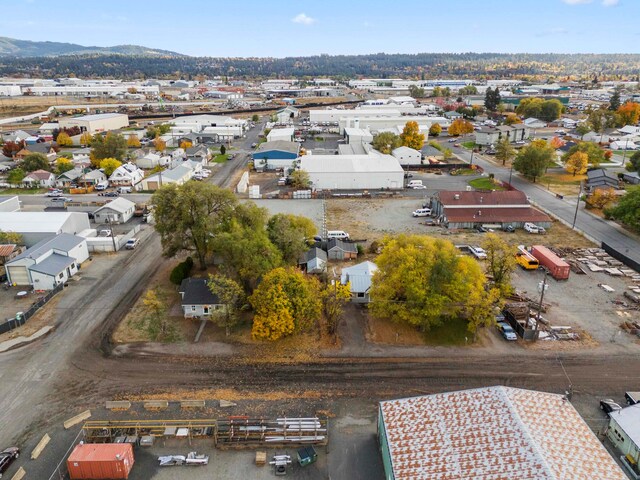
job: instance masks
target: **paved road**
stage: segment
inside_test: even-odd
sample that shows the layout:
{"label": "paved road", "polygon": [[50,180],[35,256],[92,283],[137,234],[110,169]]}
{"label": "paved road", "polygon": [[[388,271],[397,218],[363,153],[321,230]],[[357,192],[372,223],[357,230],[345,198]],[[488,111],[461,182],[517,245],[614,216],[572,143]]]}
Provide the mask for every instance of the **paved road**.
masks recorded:
{"label": "paved road", "polygon": [[[589,238],[598,243],[604,242],[620,251],[640,264],[640,238],[626,231],[613,222],[605,220],[590,213],[580,205],[575,226]],[[573,224],[576,207],[577,197],[558,198],[539,184],[533,184],[513,172],[512,183],[514,187],[526,193],[533,203],[570,226]],[[473,163],[482,166],[487,174],[493,173],[495,177],[505,182],[509,180],[509,168],[498,166],[474,154]],[[467,162],[472,161],[470,152],[461,148],[451,147],[454,153]]]}

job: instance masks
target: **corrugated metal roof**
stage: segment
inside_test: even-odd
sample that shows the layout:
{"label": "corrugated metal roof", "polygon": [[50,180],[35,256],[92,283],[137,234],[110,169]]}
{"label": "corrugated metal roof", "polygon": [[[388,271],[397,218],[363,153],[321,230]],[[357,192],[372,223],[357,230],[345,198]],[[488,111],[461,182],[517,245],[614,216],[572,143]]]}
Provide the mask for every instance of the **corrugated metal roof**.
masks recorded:
{"label": "corrugated metal roof", "polygon": [[24,258],[36,259],[54,249],[67,252],[86,240],[86,239],[78,236],[66,233],[61,233],[53,237],[42,240],[11,260],[8,264]]}
{"label": "corrugated metal roof", "polygon": [[444,215],[449,223],[466,223],[471,222],[494,223],[523,222],[551,222],[550,217],[544,213],[532,207],[500,208],[484,208],[480,207],[464,208],[448,208],[444,207]]}
{"label": "corrugated metal roof", "polygon": [[39,233],[52,232],[56,233],[61,230],[64,225],[70,218],[83,216],[87,219],[86,223],[88,224],[88,218],[86,213],[82,212],[0,212],[0,230],[24,233],[37,232]]}
{"label": "corrugated metal roof", "polygon": [[594,479],[623,480],[627,478],[571,404],[562,395],[498,386],[381,402],[380,407],[383,418],[395,479],[448,480],[575,480]]}
{"label": "corrugated metal roof", "polygon": [[442,191],[438,192],[438,197],[441,203],[445,206],[481,206],[504,205],[528,205],[529,203],[525,193],[517,190],[511,191],[496,191],[492,192],[470,191]]}
{"label": "corrugated metal roof", "polygon": [[0,244],[0,257],[6,257],[10,255],[15,250],[16,246],[16,244]]}
{"label": "corrugated metal roof", "polygon": [[256,153],[268,151],[282,151],[291,153],[298,154],[300,150],[300,144],[297,142],[293,142],[282,140],[271,141],[265,142],[259,145],[256,151]]}
{"label": "corrugated metal roof", "polygon": [[102,211],[107,209],[121,213],[125,213],[131,209],[135,207],[135,203],[123,197],[119,197],[113,200],[96,210],[94,214]]}
{"label": "corrugated metal roof", "polygon": [[640,404],[636,404],[610,413],[610,417],[616,422],[633,442],[635,445],[640,446]]}
{"label": "corrugated metal roof", "polygon": [[54,253],[39,263],[28,266],[29,270],[52,276],[55,276],[64,271],[65,268],[76,262],[75,258]]}
{"label": "corrugated metal roof", "polygon": [[396,158],[390,155],[366,154],[368,155],[306,155],[301,157],[301,163],[300,168],[310,173],[357,173],[380,172],[404,172]]}

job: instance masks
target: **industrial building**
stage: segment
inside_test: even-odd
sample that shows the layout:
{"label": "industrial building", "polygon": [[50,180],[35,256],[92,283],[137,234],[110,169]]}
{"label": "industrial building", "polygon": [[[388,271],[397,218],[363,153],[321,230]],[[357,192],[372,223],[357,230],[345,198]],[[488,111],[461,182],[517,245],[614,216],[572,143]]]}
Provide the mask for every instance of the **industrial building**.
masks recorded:
{"label": "industrial building", "polygon": [[30,247],[45,239],[50,238],[61,233],[67,233],[76,235],[90,228],[89,218],[87,213],[77,212],[0,212],[0,231],[17,233],[21,235],[25,246]]}
{"label": "industrial building", "polygon": [[530,135],[530,128],[523,124],[518,124],[511,126],[505,125],[494,127],[484,126],[475,132],[475,141],[477,145],[487,146],[494,145],[503,138],[507,138],[512,143],[525,141]]}
{"label": "industrial building", "polygon": [[404,171],[395,157],[372,152],[366,155],[305,155],[300,158],[300,168],[308,173],[314,189],[343,190],[387,189],[396,190],[402,189],[404,185]]}
{"label": "industrial building", "polygon": [[61,128],[79,127],[82,132],[87,132],[92,134],[125,128],[129,126],[129,120],[128,115],[117,113],[105,113],[101,114],[88,115],[76,117],[62,118],[58,121],[60,130]]}
{"label": "industrial building", "polygon": [[409,147],[402,146],[393,150],[391,153],[394,157],[398,159],[399,163],[404,166],[416,165],[420,165],[422,162],[422,153],[419,151]]}
{"label": "industrial building", "polygon": [[636,404],[617,411],[610,412],[610,419],[606,434],[608,438],[614,446],[621,454],[621,459],[625,467],[634,473],[634,478],[638,477],[637,471],[640,460],[640,404]]}
{"label": "industrial building", "polygon": [[545,228],[549,228],[552,222],[549,216],[531,206],[525,194],[520,191],[515,190],[511,191],[439,191],[431,199],[431,207],[435,217],[439,218],[449,228],[474,228],[480,226],[503,229],[508,226],[515,228],[522,228],[526,222]]}
{"label": "industrial building", "polygon": [[5,267],[9,283],[17,285],[31,285],[36,290],[51,290],[59,284],[64,283],[78,271],[80,264],[87,260],[89,256],[86,238],[64,233],[43,240],[6,263]]}
{"label": "industrial building", "polygon": [[286,141],[291,142],[294,138],[295,129],[292,126],[291,128],[287,127],[288,128],[276,128],[271,130],[266,137],[268,142],[281,141]]}
{"label": "industrial building", "polygon": [[283,140],[277,140],[275,141],[270,141],[260,144],[252,156],[254,162],[254,166],[258,171],[263,169],[270,170],[288,168],[292,167],[299,156],[300,150],[300,144],[296,142],[292,142]]}
{"label": "industrial building", "polygon": [[489,387],[379,402],[378,438],[387,480],[413,479],[430,480],[460,479],[487,480],[578,480],[591,479],[624,480],[628,478],[564,395],[500,386]]}

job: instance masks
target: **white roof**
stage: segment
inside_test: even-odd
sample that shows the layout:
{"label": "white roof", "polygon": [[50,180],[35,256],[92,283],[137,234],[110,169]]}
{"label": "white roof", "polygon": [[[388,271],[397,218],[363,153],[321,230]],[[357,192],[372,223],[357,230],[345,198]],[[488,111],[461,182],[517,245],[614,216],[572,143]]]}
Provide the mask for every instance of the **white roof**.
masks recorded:
{"label": "white roof", "polygon": [[490,387],[381,402],[380,406],[395,479],[443,480],[447,479],[502,480],[577,480],[592,479],[625,480],[626,476],[571,404],[560,395],[500,386]]}
{"label": "white roof", "polygon": [[343,269],[341,275],[341,283],[345,284],[350,281],[350,290],[354,293],[365,293],[370,289],[372,282],[372,276],[378,269],[377,265],[370,261],[366,261],[359,264]]}
{"label": "white roof", "polygon": [[36,233],[43,232],[59,232],[67,221],[74,216],[82,215],[86,217],[87,213],[77,212],[0,212],[0,230],[7,232]]}
{"label": "white roof", "polygon": [[126,114],[114,113],[105,113],[101,114],[96,114],[88,115],[77,117],[73,117],[72,120],[91,121],[96,121],[108,119],[112,118],[125,117],[129,118]]}
{"label": "white roof", "polygon": [[610,418],[615,421],[631,440],[635,445],[640,447],[640,404],[636,404],[631,406],[620,409],[622,410],[615,411],[610,413]]}
{"label": "white roof", "polygon": [[100,212],[105,209],[109,209],[115,211],[119,213],[124,213],[128,211],[133,207],[135,207],[135,203],[123,197],[119,197],[97,209],[94,213]]}
{"label": "white roof", "polygon": [[396,156],[397,155],[421,155],[421,152],[412,148],[405,146],[400,146],[392,151],[392,155]]}
{"label": "white roof", "polygon": [[305,155],[300,158],[300,168],[310,173],[339,173],[384,172],[404,172],[396,158],[390,155],[369,155]]}

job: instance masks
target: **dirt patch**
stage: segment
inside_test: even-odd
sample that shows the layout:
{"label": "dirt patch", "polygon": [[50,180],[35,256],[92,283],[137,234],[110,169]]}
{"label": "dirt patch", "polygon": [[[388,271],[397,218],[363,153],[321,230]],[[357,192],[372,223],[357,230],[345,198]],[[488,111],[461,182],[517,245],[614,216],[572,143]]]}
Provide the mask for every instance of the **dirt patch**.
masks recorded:
{"label": "dirt patch", "polygon": [[22,336],[29,337],[42,328],[46,326],[52,326],[56,317],[54,312],[60,299],[60,294],[58,294],[44,306],[22,326],[0,335],[0,342],[2,342]]}
{"label": "dirt patch", "polygon": [[388,320],[378,319],[367,315],[366,330],[366,338],[368,342],[388,345],[421,346],[425,345],[425,341],[423,335],[409,325],[395,323]]}
{"label": "dirt patch", "polygon": [[173,389],[169,391],[140,395],[126,395],[119,398],[119,399],[131,401],[154,400],[159,400],[178,401],[187,399],[192,400],[199,400],[222,399],[230,401],[251,400],[258,400],[273,401],[289,399],[317,399],[327,395],[317,391],[309,390],[297,391],[293,390],[283,391],[255,392],[257,391],[242,391],[235,389],[227,388],[225,389],[201,389],[197,390],[181,389]]}

